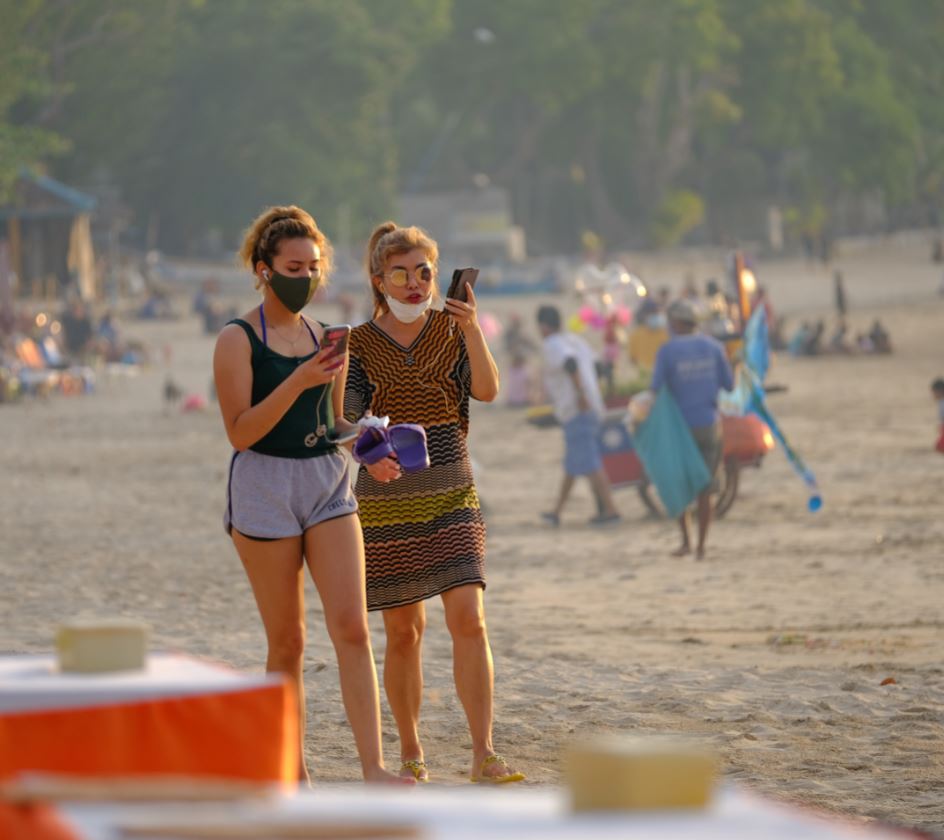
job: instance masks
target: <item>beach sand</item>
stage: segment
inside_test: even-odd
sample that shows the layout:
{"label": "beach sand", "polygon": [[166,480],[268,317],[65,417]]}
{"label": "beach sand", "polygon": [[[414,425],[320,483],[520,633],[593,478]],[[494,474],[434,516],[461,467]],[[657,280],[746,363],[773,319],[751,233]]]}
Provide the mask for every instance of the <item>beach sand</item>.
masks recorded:
{"label": "beach sand", "polygon": [[[551,504],[560,478],[560,430],[535,428],[503,405],[474,405],[471,440],[489,525],[487,616],[496,666],[495,746],[540,785],[560,782],[562,745],[586,732],[683,732],[710,741],[723,756],[726,777],[768,795],[852,816],[944,832],[944,459],[932,451],[937,422],[928,383],[944,371],[944,300],[934,296],[940,273],[921,249],[908,242],[844,250],[842,258],[854,332],[880,313],[896,346],[892,357],[776,358],[768,380],[788,387],[769,402],[793,444],[817,473],[825,505],[818,514],[807,513],[805,489],[779,450],[744,475],[733,510],[711,529],[707,562],[669,557],[678,537],[673,524],[648,518],[633,489],[617,491],[616,502],[625,520],[612,530],[592,530],[590,492],[580,486],[558,531],[541,527],[537,515]],[[155,361],[136,376],[101,375],[95,395],[28,400],[0,407],[0,557],[0,652],[49,651],[57,622],[68,617],[114,614],[138,617],[154,626],[154,645],[259,671],[265,658],[264,636],[244,574],[221,523],[229,449],[215,405],[195,414],[165,409],[160,395],[167,370],[186,391],[207,394],[213,341],[191,317],[168,323],[126,322],[125,331],[149,344]],[[309,712],[307,756],[316,782],[357,780],[359,770],[339,694],[336,665],[313,587],[308,583],[306,676]],[[430,602],[425,648],[424,744],[435,782],[467,784],[470,743],[452,681],[451,646],[438,600]],[[831,274],[796,261],[757,266],[781,312],[831,316]],[[721,268],[697,261],[639,258],[644,279],[678,288],[686,269],[702,282]],[[538,298],[480,298],[482,311],[522,313],[529,327]],[[385,746],[390,767],[399,763],[395,726],[384,704]],[[381,617],[370,617],[378,662],[384,647]]]}

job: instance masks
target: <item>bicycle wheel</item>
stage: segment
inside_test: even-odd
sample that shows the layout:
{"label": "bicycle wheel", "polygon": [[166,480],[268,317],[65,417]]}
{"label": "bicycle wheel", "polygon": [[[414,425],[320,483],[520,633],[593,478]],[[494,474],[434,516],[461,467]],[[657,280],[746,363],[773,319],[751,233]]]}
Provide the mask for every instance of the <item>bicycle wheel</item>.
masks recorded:
{"label": "bicycle wheel", "polygon": [[733,458],[729,458],[724,462],[717,478],[718,482],[717,494],[713,492],[713,502],[714,514],[718,519],[723,518],[734,502],[738,489],[740,468],[738,462]]}
{"label": "bicycle wheel", "polygon": [[[715,479],[715,486],[712,490],[713,511],[716,518],[722,518],[728,511],[732,505],[737,494],[739,478],[739,464],[732,458],[724,462],[723,467],[718,473]],[[650,514],[659,518],[665,518],[667,514],[656,490],[650,482],[645,481],[637,487],[638,496]]]}

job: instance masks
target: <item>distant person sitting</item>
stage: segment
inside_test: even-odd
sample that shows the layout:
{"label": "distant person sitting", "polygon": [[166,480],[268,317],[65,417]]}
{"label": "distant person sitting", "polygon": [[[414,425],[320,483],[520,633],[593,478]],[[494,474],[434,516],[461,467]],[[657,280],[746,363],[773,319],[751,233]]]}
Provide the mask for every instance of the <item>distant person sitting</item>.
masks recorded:
{"label": "distant person sitting", "polygon": [[778,316],[768,325],[768,340],[770,349],[774,351],[782,351],[788,349],[788,343],[784,336],[784,331],[786,324],[786,319],[782,316]]}
{"label": "distant person sitting", "polygon": [[144,302],[138,310],[138,317],[145,320],[162,319],[172,319],[175,315],[168,295],[164,290],[152,289]]}
{"label": "distant person sitting", "polygon": [[828,349],[830,353],[839,354],[848,354],[852,352],[852,347],[848,344],[847,337],[847,327],[843,318],[838,320],[835,330],[831,336],[828,343]]}
{"label": "distant person sitting", "polygon": [[503,372],[505,399],[506,406],[519,408],[531,406],[534,388],[532,377],[527,358],[519,352],[511,357],[509,365]]}
{"label": "distant person sitting", "polygon": [[804,344],[802,350],[801,355],[812,356],[820,355],[822,351],[822,341],[825,330],[825,322],[820,318],[810,331]]}
{"label": "distant person sitting", "polygon": [[877,317],[873,322],[868,335],[873,347],[873,352],[879,354],[890,354],[892,351],[892,347],[889,334]]}
{"label": "distant person sitting", "polygon": [[798,356],[803,355],[810,333],[810,324],[804,320],[797,328],[792,335],[789,340],[787,348],[789,353],[794,356]]}
{"label": "distant person sitting", "polygon": [[96,333],[98,350],[102,357],[108,362],[120,361],[124,353],[124,348],[112,311],[106,311],[100,321]]}
{"label": "distant person sitting", "polygon": [[66,311],[60,318],[64,335],[64,347],[68,355],[76,359],[82,359],[92,348],[94,331],[91,317],[83,301],[77,297],[72,299]]}
{"label": "distant person sitting", "polygon": [[537,351],[537,344],[532,338],[525,334],[521,317],[516,313],[512,313],[502,336],[505,354],[509,361],[505,381],[506,404],[512,407],[526,407],[532,404],[534,395],[534,383],[528,359]]}
{"label": "distant person sitting", "polygon": [[938,377],[931,384],[932,396],[936,403],[938,415],[939,429],[939,436],[935,448],[937,452],[944,454],[944,378]]}

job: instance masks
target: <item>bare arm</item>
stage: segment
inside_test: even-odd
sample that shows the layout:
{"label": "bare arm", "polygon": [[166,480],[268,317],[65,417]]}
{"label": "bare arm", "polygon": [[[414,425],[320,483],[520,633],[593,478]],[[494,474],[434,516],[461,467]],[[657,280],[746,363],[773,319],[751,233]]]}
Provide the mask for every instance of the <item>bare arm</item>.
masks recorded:
{"label": "bare arm", "polygon": [[474,293],[471,287],[467,287],[468,302],[463,302],[452,299],[445,300],[446,311],[453,317],[463,334],[469,359],[471,378],[471,394],[475,399],[486,402],[494,401],[499,393],[500,380],[498,367],[491,354],[477,320],[477,309]]}
{"label": "bare arm", "polygon": [[[350,362],[350,355],[346,352],[343,365],[339,370],[332,397],[332,404],[335,421],[335,429],[338,434],[345,434],[357,428],[357,424],[347,420],[344,414],[344,405],[347,379]],[[344,445],[349,448],[353,447],[353,440]]]}
{"label": "bare arm", "polygon": [[569,376],[575,388],[578,401],[578,408],[582,414],[590,410],[589,402],[588,402],[579,373],[577,362],[574,357],[568,357],[564,363],[564,370]]}
{"label": "bare arm", "polygon": [[240,327],[230,324],[222,330],[217,340],[213,362],[215,386],[226,433],[231,445],[240,452],[247,449],[271,431],[305,389],[333,381],[342,367],[330,368],[326,358],[330,352],[322,351],[301,365],[267,397],[255,406],[251,404],[252,381],[251,350],[248,338]]}

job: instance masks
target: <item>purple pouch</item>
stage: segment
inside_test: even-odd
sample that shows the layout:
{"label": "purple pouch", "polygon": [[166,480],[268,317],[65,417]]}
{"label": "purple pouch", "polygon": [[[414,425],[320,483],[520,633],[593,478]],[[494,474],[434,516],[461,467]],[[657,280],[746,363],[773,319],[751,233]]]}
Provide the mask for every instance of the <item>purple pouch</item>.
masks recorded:
{"label": "purple pouch", "polygon": [[389,438],[389,430],[381,427],[372,426],[365,429],[360,435],[352,448],[352,455],[355,461],[361,464],[370,465],[374,464],[393,453],[394,449]]}
{"label": "purple pouch", "polygon": [[395,452],[402,471],[406,473],[418,472],[430,466],[426,434],[424,428],[417,424],[397,424],[387,429],[390,444]]}

